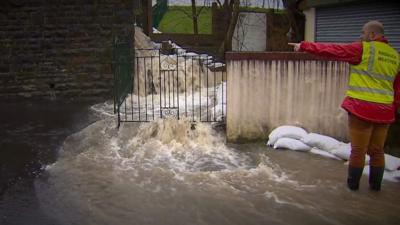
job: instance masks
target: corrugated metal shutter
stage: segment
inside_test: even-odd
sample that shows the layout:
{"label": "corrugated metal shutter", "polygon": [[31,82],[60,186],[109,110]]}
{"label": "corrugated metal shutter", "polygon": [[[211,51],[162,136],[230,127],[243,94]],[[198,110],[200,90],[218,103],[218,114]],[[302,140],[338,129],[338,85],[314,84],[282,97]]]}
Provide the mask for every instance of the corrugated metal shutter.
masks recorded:
{"label": "corrugated metal shutter", "polygon": [[387,2],[380,3],[373,3],[353,5],[338,6],[325,8],[316,8],[316,35],[315,40],[321,42],[331,42],[346,43],[358,40],[360,35],[363,24],[371,20],[378,20],[384,24],[385,32],[385,37],[388,38],[390,44],[400,52],[400,4]]}

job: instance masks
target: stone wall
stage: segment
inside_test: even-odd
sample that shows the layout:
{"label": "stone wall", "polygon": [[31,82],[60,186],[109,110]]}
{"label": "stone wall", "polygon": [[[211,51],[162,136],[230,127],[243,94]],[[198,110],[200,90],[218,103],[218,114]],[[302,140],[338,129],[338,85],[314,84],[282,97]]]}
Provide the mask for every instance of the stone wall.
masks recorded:
{"label": "stone wall", "polygon": [[132,23],[132,1],[126,0],[4,0],[0,2],[0,98],[31,97],[46,97],[51,95],[69,97],[111,95],[113,77],[111,65],[112,59],[112,49],[113,33],[129,29]]}

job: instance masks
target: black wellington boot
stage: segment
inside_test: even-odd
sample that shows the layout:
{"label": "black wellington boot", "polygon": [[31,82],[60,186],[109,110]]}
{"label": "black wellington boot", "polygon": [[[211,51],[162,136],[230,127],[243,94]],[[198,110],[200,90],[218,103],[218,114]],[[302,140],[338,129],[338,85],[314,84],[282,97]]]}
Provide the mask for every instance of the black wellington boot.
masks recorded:
{"label": "black wellington boot", "polygon": [[347,185],[350,190],[355,191],[359,189],[359,182],[362,175],[363,169],[364,168],[360,168],[349,166],[348,169],[348,174]]}
{"label": "black wellington boot", "polygon": [[384,172],[384,168],[382,167],[376,167],[370,166],[369,181],[370,189],[374,191],[380,191],[381,187],[381,184]]}

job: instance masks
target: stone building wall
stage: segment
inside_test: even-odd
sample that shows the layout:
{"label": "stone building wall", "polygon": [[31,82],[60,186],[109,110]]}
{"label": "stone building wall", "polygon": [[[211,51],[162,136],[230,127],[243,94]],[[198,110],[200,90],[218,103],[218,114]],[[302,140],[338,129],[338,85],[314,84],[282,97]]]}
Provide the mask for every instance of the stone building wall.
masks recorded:
{"label": "stone building wall", "polygon": [[0,98],[31,97],[47,97],[51,95],[70,97],[110,95],[112,91],[113,78],[111,65],[112,61],[112,53],[113,33],[123,30],[130,32],[132,24],[132,0],[1,0],[0,5]]}

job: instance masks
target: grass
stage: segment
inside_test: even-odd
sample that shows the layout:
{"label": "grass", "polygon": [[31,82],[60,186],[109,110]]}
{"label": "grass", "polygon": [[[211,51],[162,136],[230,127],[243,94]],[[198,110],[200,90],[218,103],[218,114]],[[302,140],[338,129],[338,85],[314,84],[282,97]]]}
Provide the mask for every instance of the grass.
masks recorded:
{"label": "grass", "polygon": [[[193,22],[191,18],[187,14],[191,15],[191,6],[170,6],[168,10],[161,21],[158,28],[161,32],[166,33],[182,33],[193,34]],[[212,17],[211,8],[207,7],[202,9],[201,13],[198,20],[198,29],[200,34],[211,34],[212,30]],[[200,10],[201,7],[197,7],[197,10]]]}
{"label": "grass", "polygon": [[[162,19],[159,25],[158,30],[164,33],[178,33],[193,34],[193,20],[187,15],[191,15],[191,6],[170,6],[168,10]],[[200,34],[211,34],[212,30],[212,11],[210,7],[207,7],[202,9],[201,13],[198,20],[198,28]],[[276,14],[283,14],[286,12],[283,10],[279,10],[267,9],[255,7],[240,7],[240,11],[257,12],[262,13],[273,12]],[[198,11],[202,7],[197,7]]]}

